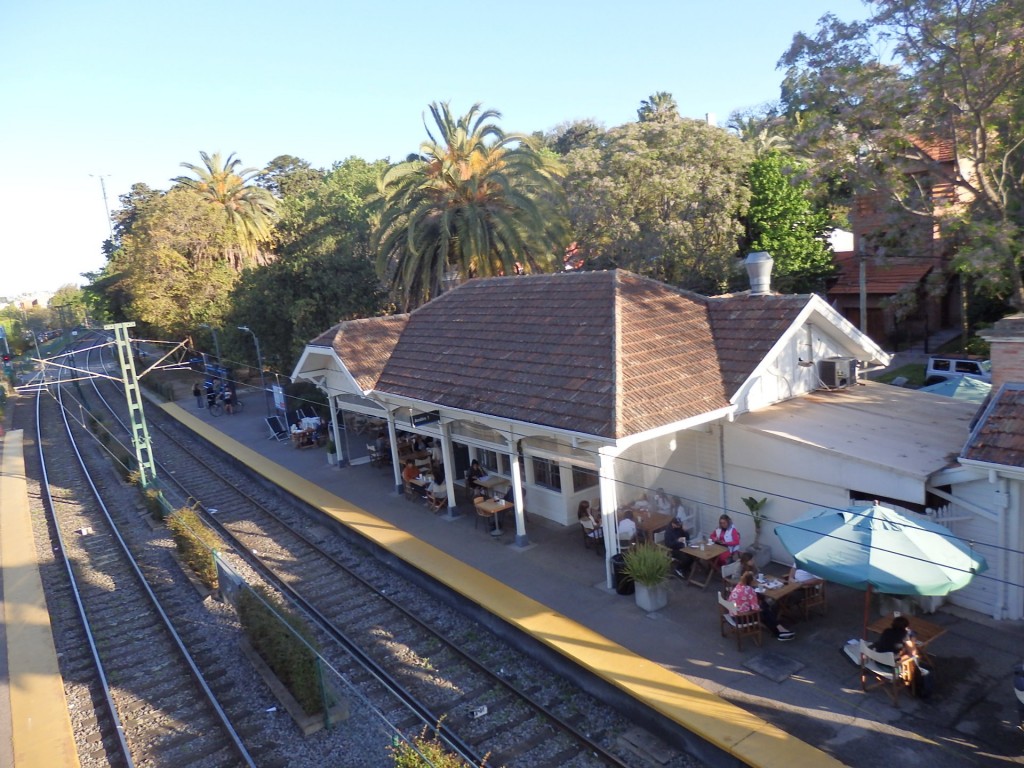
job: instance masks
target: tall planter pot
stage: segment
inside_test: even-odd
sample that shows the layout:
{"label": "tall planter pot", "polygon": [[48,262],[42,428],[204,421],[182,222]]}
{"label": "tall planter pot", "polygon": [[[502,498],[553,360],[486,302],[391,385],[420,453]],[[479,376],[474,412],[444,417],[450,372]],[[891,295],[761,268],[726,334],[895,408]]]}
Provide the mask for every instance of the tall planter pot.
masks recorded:
{"label": "tall planter pot", "polygon": [[667,583],[662,583],[652,586],[636,583],[635,588],[635,600],[637,606],[646,612],[652,612],[663,609],[667,606],[669,598],[669,589]]}

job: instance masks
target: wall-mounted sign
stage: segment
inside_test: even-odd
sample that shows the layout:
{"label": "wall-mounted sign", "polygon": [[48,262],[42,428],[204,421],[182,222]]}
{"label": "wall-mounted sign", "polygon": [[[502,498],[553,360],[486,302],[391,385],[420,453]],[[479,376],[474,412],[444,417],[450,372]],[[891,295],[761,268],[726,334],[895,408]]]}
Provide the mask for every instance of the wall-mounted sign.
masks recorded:
{"label": "wall-mounted sign", "polygon": [[411,416],[411,424],[414,426],[422,426],[431,423],[438,422],[440,419],[439,411],[430,411],[432,412],[414,413]]}

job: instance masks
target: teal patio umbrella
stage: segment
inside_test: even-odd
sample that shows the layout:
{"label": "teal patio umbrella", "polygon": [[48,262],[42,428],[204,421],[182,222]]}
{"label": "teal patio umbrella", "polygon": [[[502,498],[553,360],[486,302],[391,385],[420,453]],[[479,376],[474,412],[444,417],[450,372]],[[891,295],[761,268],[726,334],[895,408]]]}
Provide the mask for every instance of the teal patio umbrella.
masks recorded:
{"label": "teal patio umbrella", "polygon": [[775,532],[798,566],[826,580],[866,591],[865,606],[865,627],[871,591],[900,595],[943,596],[967,585],[975,575],[988,569],[985,559],[947,529],[921,516],[911,517],[880,505],[876,501],[875,505],[853,506],[844,510],[826,509],[813,510],[795,521],[776,527]]}

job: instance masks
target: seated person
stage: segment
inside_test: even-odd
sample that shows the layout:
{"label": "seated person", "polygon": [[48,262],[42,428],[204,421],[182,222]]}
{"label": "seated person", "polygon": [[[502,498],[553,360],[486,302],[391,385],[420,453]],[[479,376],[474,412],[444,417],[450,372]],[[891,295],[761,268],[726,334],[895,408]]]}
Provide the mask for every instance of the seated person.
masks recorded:
{"label": "seated person", "polygon": [[659,487],[655,492],[653,500],[652,507],[658,511],[664,513],[669,513],[672,508],[672,501],[663,488]]}
{"label": "seated person", "polygon": [[733,560],[739,548],[740,540],[740,535],[733,525],[729,515],[723,513],[719,520],[719,525],[709,537],[713,543],[726,547],[727,551],[718,556],[715,561],[715,566],[719,568]]}
{"label": "seated person", "polygon": [[413,459],[407,459],[402,471],[402,478],[406,485],[412,488],[415,492],[421,496],[425,496],[425,491],[419,484],[412,482],[419,478],[420,472]]}
{"label": "seated person", "polygon": [[467,473],[467,485],[470,490],[478,489],[485,490],[482,486],[477,485],[476,481],[488,477],[486,472],[479,463],[479,461],[474,459]]}
{"label": "seated person", "polygon": [[582,500],[578,506],[578,519],[582,525],[585,522],[594,527],[587,530],[587,536],[592,539],[603,539],[603,530],[599,522],[595,521],[591,513],[590,506],[590,502],[586,500]]}
{"label": "seated person", "polygon": [[739,560],[741,564],[740,572],[739,576],[746,572],[749,572],[756,578],[758,572],[756,564],[754,562],[753,555],[749,552],[742,552],[739,556]]}
{"label": "seated person", "polygon": [[761,598],[753,588],[754,575],[748,571],[742,574],[738,583],[731,591],[728,599],[736,606],[734,615],[759,610],[762,624],[768,628],[780,641],[789,641],[795,637],[795,633],[779,623],[775,614],[774,608]]}
{"label": "seated person", "polygon": [[926,674],[921,674],[920,670],[924,667],[916,642],[915,635],[909,624],[909,620],[904,616],[895,616],[889,628],[882,631],[878,640],[870,645],[874,650],[881,653],[892,652],[903,679],[906,683],[912,687],[915,694],[925,696],[929,695],[931,681]]}
{"label": "seated person", "polygon": [[695,558],[686,552],[686,542],[691,533],[685,530],[681,519],[674,517],[670,522],[664,536],[664,544],[670,551],[673,562],[673,573],[685,580]]}
{"label": "seated person", "polygon": [[621,541],[629,540],[631,541],[635,539],[637,532],[637,527],[633,518],[633,514],[632,510],[627,510],[617,524],[617,538]]}
{"label": "seated person", "polygon": [[439,509],[447,504],[447,487],[443,471],[435,471],[433,474],[433,480],[427,490],[426,498],[430,506],[435,509]]}

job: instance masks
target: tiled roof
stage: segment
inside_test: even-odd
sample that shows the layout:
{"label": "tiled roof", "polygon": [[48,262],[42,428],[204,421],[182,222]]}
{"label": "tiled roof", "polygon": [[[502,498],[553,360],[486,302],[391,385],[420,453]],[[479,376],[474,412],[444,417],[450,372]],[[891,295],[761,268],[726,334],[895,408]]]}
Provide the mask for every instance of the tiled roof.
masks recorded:
{"label": "tiled roof", "polygon": [[408,313],[394,316],[370,318],[343,322],[312,341],[310,345],[331,346],[364,392],[374,389],[381,373],[400,337],[409,317]]}
{"label": "tiled roof", "polygon": [[610,438],[631,435],[728,406],[728,397],[737,389],[805,305],[808,297],[746,295],[708,299],[621,270],[472,279],[388,325],[385,318],[344,323],[313,342],[317,344],[335,332],[334,348],[365,391],[369,389],[462,410]]}
{"label": "tiled roof", "polygon": [[[894,295],[907,287],[915,285],[922,281],[935,266],[936,262],[931,259],[921,259],[905,257],[887,259],[880,263],[873,259],[868,259],[866,263],[867,294]],[[829,289],[828,294],[858,294],[860,290],[859,265],[857,255],[851,254],[836,254],[835,262],[840,269],[840,276],[835,285]]]}
{"label": "tiled roof", "polygon": [[1007,384],[1002,387],[988,406],[965,446],[962,457],[966,459],[1011,467],[1024,468],[1024,384]]}
{"label": "tiled roof", "polygon": [[783,334],[795,321],[809,300],[809,296],[791,295],[741,295],[716,297],[709,300],[709,310],[715,346],[727,396],[731,397],[749,376]]}

